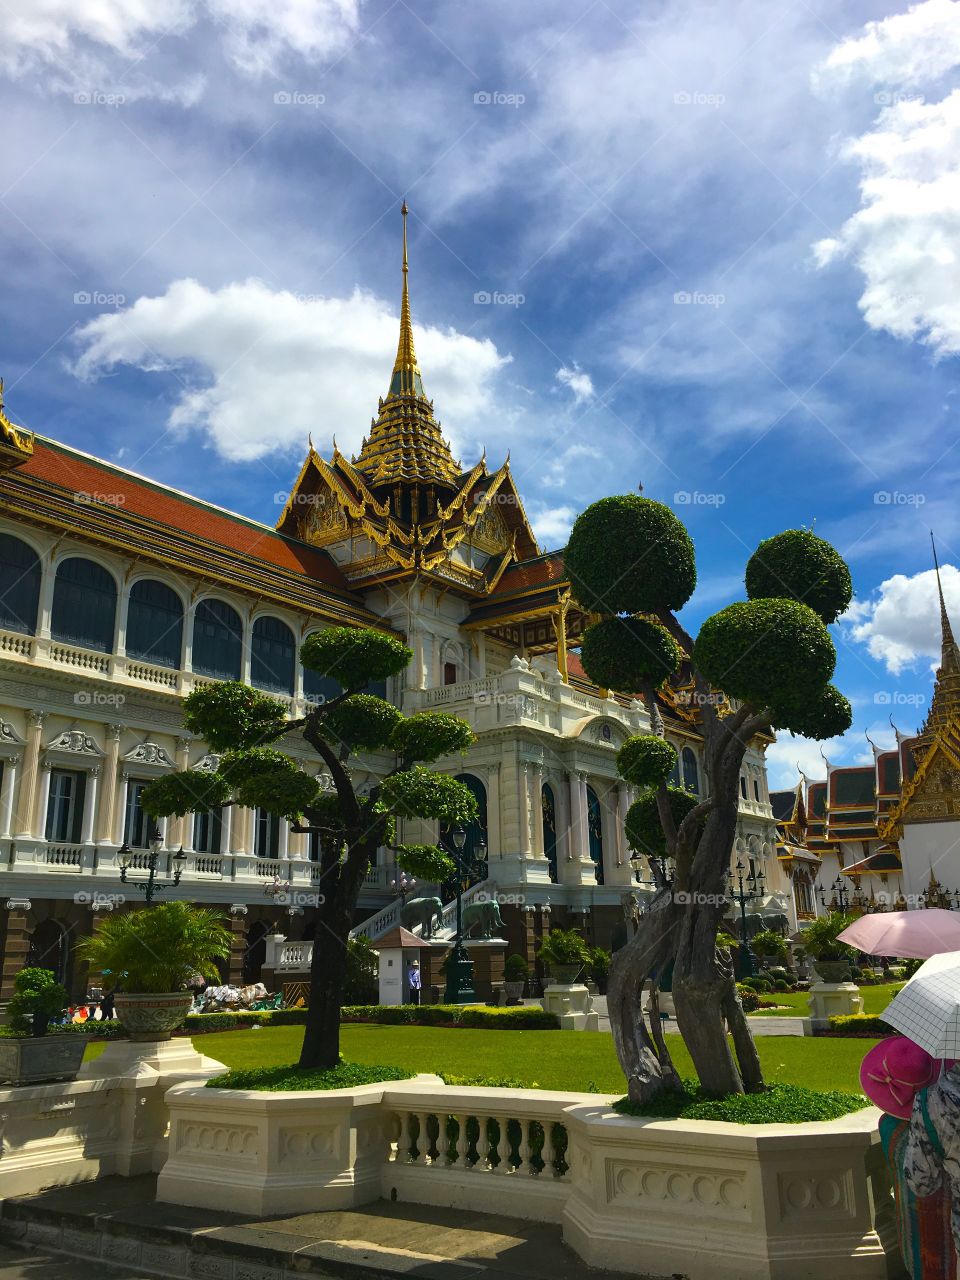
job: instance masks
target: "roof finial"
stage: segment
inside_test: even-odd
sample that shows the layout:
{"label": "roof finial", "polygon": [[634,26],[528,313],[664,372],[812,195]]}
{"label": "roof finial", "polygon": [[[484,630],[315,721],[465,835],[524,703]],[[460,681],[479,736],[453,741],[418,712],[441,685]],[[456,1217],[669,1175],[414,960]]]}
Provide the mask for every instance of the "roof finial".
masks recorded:
{"label": "roof finial", "polygon": [[[947,647],[950,646],[956,652],[956,646],[946,605],[942,585],[934,535],[932,529],[930,534],[939,599],[941,619],[941,635],[944,660],[947,656]],[[947,664],[945,660],[942,666],[946,667]]]}
{"label": "roof finial", "polygon": [[401,208],[403,223],[403,247],[402,270],[403,276],[399,342],[389,394],[424,396],[423,388],[414,345],[409,295],[408,276],[409,272],[407,236],[407,223],[408,209],[405,199]]}

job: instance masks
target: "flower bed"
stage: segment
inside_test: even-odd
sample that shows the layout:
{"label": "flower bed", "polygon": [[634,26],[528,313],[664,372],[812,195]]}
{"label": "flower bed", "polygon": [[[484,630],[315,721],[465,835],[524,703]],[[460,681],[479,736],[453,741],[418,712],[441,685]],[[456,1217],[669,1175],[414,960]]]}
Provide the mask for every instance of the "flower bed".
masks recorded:
{"label": "flower bed", "polygon": [[668,1092],[643,1105],[632,1103],[626,1097],[613,1106],[619,1114],[640,1117],[677,1118],[719,1121],[742,1124],[786,1124],[835,1119],[862,1109],[870,1105],[866,1097],[837,1091],[821,1092],[795,1085],[779,1083],[757,1093],[733,1095],[723,1098],[710,1098],[694,1081],[685,1080],[683,1091]]}

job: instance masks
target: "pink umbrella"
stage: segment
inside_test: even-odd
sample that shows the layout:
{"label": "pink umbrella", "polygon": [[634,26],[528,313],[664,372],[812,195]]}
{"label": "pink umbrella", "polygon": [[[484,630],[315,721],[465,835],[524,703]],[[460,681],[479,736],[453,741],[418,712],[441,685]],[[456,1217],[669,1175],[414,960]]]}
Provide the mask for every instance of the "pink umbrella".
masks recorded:
{"label": "pink umbrella", "polygon": [[925,959],[943,952],[960,951],[960,915],[938,908],[894,912],[881,912],[864,915],[838,935],[838,940],[869,955]]}

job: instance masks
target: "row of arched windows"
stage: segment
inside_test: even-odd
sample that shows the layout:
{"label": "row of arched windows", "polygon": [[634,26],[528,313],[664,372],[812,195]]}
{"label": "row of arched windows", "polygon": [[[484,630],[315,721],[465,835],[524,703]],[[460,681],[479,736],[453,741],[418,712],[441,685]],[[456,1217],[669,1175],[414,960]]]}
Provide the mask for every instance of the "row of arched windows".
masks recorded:
{"label": "row of arched windows", "polygon": [[[56,571],[51,612],[51,634],[55,640],[104,652],[113,650],[118,594],[115,579],[103,566],[83,557],[69,557],[60,562]],[[184,634],[184,608],[180,597],[162,581],[143,579],[131,586],[127,611],[125,649],[127,656],[176,669],[181,666]],[[240,680],[243,667],[244,625],[239,613],[222,599],[205,599],[197,605],[194,615],[192,641],[192,668],[196,673],[220,679]],[[42,571],[39,557],[28,544],[10,534],[0,534],[0,627],[32,635],[37,631]],[[292,629],[278,617],[262,616],[252,624],[250,682],[257,688],[290,696],[294,695],[298,645]],[[304,694],[309,698],[331,698],[341,691],[337,681],[304,671]],[[383,696],[385,687],[370,690]]]}

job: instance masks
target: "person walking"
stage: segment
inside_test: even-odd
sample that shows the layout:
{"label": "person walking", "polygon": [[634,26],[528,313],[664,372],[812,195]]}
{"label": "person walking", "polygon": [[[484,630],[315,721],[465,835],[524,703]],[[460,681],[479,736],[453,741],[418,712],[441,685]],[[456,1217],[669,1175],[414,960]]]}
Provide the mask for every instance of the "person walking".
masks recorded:
{"label": "person walking", "polygon": [[418,960],[414,959],[409,962],[407,973],[407,982],[409,995],[408,1002],[414,1005],[420,1006],[421,1000],[421,974]]}
{"label": "person walking", "polygon": [[[915,1097],[903,1154],[903,1172],[906,1185],[921,1202],[937,1194],[950,1203],[950,1221],[954,1252],[960,1255],[960,1064],[955,1063],[942,1073],[935,1083],[919,1091]],[[954,1269],[947,1273],[952,1277],[957,1273]]]}

